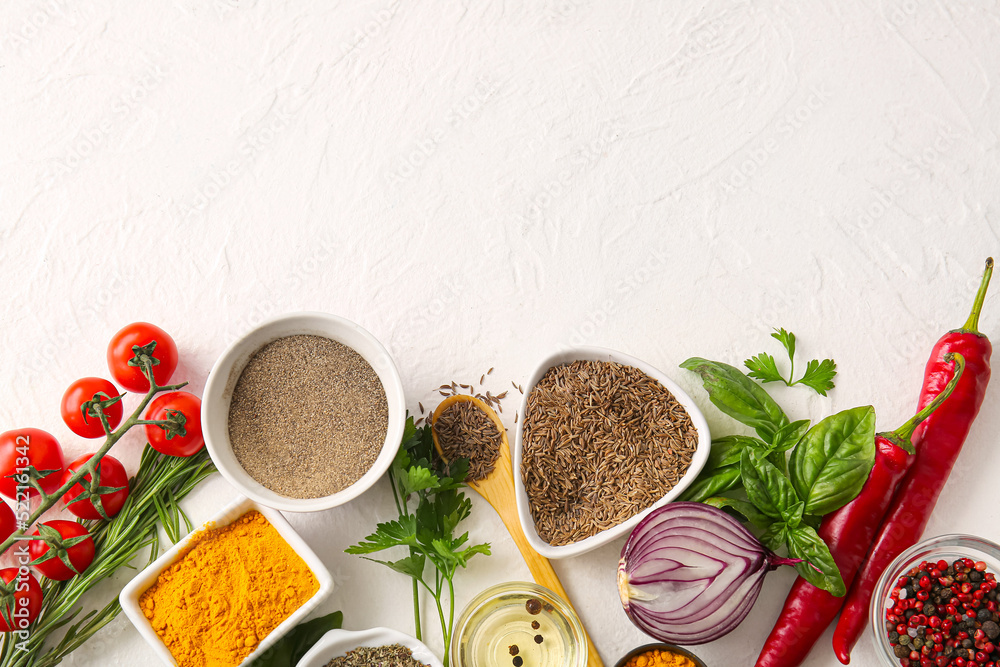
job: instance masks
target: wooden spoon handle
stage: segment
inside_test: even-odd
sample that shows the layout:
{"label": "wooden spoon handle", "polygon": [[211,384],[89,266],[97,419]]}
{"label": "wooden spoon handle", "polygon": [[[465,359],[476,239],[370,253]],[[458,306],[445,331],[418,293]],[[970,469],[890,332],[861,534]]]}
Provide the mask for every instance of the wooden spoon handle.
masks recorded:
{"label": "wooden spoon handle", "polygon": [[[534,550],[527,541],[524,534],[519,520],[516,514],[509,505],[505,505],[503,509],[495,508],[522,555],[536,583],[551,590],[564,600],[579,618],[569,598],[549,560],[543,557]],[[585,628],[583,632],[587,642],[588,667],[603,667],[603,663]]]}

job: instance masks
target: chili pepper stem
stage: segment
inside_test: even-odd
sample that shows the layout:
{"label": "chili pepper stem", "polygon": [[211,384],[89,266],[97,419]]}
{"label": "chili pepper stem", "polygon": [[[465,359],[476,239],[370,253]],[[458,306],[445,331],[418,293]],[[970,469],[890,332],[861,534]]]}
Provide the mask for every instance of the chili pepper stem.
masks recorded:
{"label": "chili pepper stem", "polygon": [[[900,427],[891,432],[879,433],[878,436],[900,447],[910,454],[914,454],[915,450],[911,441],[911,437],[917,426],[933,413],[952,393],[965,369],[965,359],[960,353],[954,352],[945,354],[944,360],[953,362],[953,376],[943,391],[939,394],[926,406]],[[992,259],[988,266],[992,267]]]}
{"label": "chili pepper stem", "polygon": [[961,329],[954,330],[955,332],[982,335],[978,329],[979,319],[981,311],[983,305],[993,269],[993,258],[989,257],[986,261],[985,270],[969,318]]}

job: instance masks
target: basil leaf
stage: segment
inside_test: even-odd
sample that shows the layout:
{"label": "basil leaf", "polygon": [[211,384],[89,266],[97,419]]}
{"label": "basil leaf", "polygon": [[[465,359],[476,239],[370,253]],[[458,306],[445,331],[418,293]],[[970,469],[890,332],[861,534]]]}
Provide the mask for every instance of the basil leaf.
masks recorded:
{"label": "basil leaf", "polygon": [[[741,500],[719,496],[706,499],[703,503],[722,509],[729,509],[733,510],[741,515],[753,525],[758,528],[765,529],[773,524],[773,520],[762,513],[751,503]],[[783,538],[778,544],[783,544]]]}
{"label": "basil leaf", "polygon": [[787,527],[782,521],[777,521],[768,526],[760,538],[762,544],[772,551],[776,551],[786,544],[787,540]]}
{"label": "basil leaf", "polygon": [[800,498],[805,501],[805,513],[815,515],[825,515],[843,506],[860,492],[872,469],[875,455],[875,414],[872,406],[863,406],[839,412],[824,419],[809,430],[792,453],[789,463],[790,479]]}
{"label": "basil leaf", "polygon": [[792,422],[781,428],[776,432],[773,442],[774,451],[783,452],[787,451],[796,445],[809,429],[810,424],[809,420],[800,420]]}
{"label": "basil leaf", "polygon": [[333,629],[339,629],[342,625],[343,616],[342,612],[338,611],[297,625],[251,663],[252,667],[294,667],[300,660],[324,634]]}
{"label": "basil leaf", "polygon": [[748,447],[767,448],[767,444],[756,438],[745,436],[734,435],[713,439],[709,456],[705,468],[709,470],[739,464],[743,449]]}
{"label": "basil leaf", "polygon": [[713,471],[703,471],[687,489],[679,496],[678,500],[697,502],[702,502],[706,499],[736,488],[739,484],[740,478],[740,465],[733,465],[720,468]]}
{"label": "basil leaf", "polygon": [[789,555],[794,558],[799,558],[805,561],[794,566],[798,574],[815,587],[824,589],[836,597],[845,596],[846,588],[840,572],[826,544],[813,528],[803,525],[787,531],[787,543]]}
{"label": "basil leaf", "polygon": [[791,528],[795,528],[801,523],[803,516],[804,502],[800,500],[791,506],[781,510],[781,515],[784,522]]}
{"label": "basil leaf", "polygon": [[758,453],[745,450],[741,460],[740,471],[748,499],[764,514],[775,519],[782,519],[782,512],[788,512],[800,500],[789,480],[777,468]]}
{"label": "basil leaf", "polygon": [[719,410],[740,422],[755,429],[762,439],[769,443],[773,441],[774,433],[788,423],[788,418],[780,407],[759,385],[736,368],[727,364],[694,357],[682,362],[681,367],[699,374],[711,401]]}

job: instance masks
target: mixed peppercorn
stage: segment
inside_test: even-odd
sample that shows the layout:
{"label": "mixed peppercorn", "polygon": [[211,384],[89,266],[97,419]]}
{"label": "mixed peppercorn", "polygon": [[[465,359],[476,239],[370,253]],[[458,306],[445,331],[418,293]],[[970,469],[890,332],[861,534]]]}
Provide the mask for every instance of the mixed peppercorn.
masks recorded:
{"label": "mixed peppercorn", "polygon": [[924,561],[899,578],[886,603],[885,628],[894,652],[903,667],[971,667],[975,666],[1000,667],[1000,620],[996,577],[983,562],[963,557],[950,563],[944,560],[934,562]]}

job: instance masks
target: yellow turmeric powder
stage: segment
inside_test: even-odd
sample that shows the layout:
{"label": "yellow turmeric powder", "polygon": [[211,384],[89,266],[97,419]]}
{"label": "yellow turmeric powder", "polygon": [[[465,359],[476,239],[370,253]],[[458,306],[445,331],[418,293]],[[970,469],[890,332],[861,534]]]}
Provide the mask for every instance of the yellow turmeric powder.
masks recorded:
{"label": "yellow turmeric powder", "polygon": [[314,574],[262,514],[253,509],[226,526],[203,530],[158,577],[155,583],[140,596],[140,606],[155,631],[165,643],[180,667],[233,667],[240,664],[270,632],[315,594],[320,586]]}
{"label": "yellow turmeric powder", "polygon": [[653,649],[637,655],[633,657],[627,662],[625,667],[696,667],[696,663],[685,656],[667,650]]}

